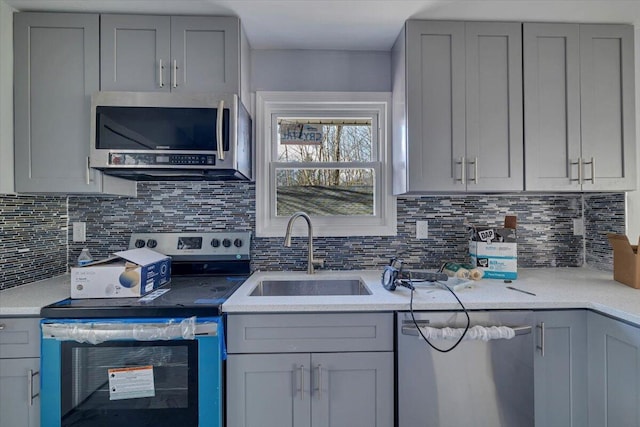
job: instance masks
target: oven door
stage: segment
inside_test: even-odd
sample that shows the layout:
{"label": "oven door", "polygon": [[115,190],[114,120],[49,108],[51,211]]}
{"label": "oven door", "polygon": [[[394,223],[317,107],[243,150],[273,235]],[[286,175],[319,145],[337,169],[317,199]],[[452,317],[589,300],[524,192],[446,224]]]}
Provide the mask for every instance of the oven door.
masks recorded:
{"label": "oven door", "polygon": [[[42,360],[42,426],[68,427],[135,426],[173,427],[177,425],[221,427],[221,362],[224,352],[220,338],[217,334],[218,319],[209,319],[192,326],[215,325],[216,332],[197,333],[179,319],[145,321],[131,319],[127,320],[51,322],[43,321]],[[105,333],[104,325],[110,325]]]}

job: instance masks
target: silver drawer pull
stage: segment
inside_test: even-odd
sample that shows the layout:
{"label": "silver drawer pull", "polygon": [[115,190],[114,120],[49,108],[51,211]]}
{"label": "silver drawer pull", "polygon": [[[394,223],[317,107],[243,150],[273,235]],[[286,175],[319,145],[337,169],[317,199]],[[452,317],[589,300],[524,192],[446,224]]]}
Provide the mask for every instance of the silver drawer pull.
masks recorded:
{"label": "silver drawer pull", "polygon": [[317,367],[318,375],[318,385],[317,389],[318,393],[318,399],[322,399],[322,367],[319,363]]}
{"label": "silver drawer pull", "polygon": [[33,379],[40,374],[39,371],[33,372],[33,370],[29,369],[27,373],[27,382],[28,380],[27,389],[29,405],[29,406],[33,406],[34,399],[40,395],[40,393],[33,394]]}
{"label": "silver drawer pull", "polygon": [[300,387],[301,399],[303,402],[304,398],[304,365],[301,365],[299,369],[300,369]]}
{"label": "silver drawer pull", "polygon": [[544,322],[539,323],[541,324],[536,326],[536,328],[540,330],[540,345],[536,345],[536,349],[540,350],[541,356],[542,357],[546,356],[545,355],[545,326]]}
{"label": "silver drawer pull", "polygon": [[6,328],[5,324],[0,324],[0,331],[5,329]]}

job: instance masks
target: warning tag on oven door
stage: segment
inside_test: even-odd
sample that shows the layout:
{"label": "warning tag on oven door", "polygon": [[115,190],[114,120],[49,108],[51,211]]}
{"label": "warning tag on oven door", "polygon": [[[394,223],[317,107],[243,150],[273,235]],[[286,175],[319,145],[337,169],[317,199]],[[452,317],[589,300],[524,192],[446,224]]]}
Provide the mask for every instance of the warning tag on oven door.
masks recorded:
{"label": "warning tag on oven door", "polygon": [[140,367],[118,368],[108,369],[110,397],[110,400],[116,400],[147,397],[155,397],[155,392],[153,370],[153,366],[138,366]]}

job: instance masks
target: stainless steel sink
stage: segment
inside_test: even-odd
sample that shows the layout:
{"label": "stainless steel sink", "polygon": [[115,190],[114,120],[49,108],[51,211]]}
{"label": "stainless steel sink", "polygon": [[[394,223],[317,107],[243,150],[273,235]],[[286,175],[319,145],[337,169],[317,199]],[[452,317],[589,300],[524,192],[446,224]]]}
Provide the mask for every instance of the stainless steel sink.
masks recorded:
{"label": "stainless steel sink", "polygon": [[370,291],[364,283],[358,279],[310,279],[308,280],[264,280],[258,284],[250,294],[250,296],[318,296],[341,295],[371,295]]}

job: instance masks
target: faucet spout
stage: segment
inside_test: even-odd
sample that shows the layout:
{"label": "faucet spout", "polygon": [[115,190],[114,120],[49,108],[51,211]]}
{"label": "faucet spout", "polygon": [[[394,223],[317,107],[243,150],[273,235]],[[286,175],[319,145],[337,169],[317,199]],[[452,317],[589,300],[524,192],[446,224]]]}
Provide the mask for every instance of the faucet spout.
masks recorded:
{"label": "faucet spout", "polygon": [[294,222],[297,218],[302,217],[306,221],[308,228],[308,241],[307,274],[314,274],[314,263],[322,264],[322,260],[314,260],[313,253],[313,228],[312,224],[311,219],[305,212],[295,212],[290,218],[287,225],[284,241],[284,247],[291,247],[291,235]]}

